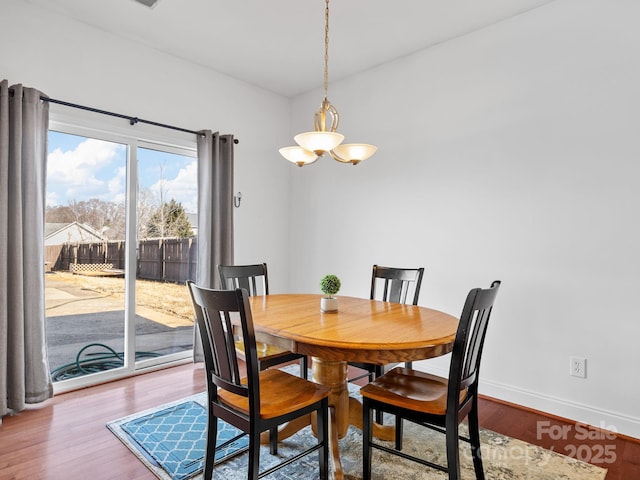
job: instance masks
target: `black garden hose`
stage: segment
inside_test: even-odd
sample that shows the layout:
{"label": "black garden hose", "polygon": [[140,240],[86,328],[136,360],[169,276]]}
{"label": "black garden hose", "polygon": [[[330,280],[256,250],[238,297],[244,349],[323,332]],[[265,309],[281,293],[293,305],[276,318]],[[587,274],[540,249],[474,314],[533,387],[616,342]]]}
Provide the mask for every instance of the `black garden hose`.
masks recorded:
{"label": "black garden hose", "polygon": [[[75,361],[61,366],[55,369],[51,373],[51,377],[54,382],[64,380],[117,368],[124,366],[124,353],[116,351],[107,345],[100,343],[90,343],[81,348],[77,354]],[[148,358],[158,357],[162,355],[156,352],[136,351],[135,356],[136,360]],[[88,358],[80,359],[83,352],[89,348],[95,346],[105,348],[110,353],[100,353],[96,352],[87,354]]]}

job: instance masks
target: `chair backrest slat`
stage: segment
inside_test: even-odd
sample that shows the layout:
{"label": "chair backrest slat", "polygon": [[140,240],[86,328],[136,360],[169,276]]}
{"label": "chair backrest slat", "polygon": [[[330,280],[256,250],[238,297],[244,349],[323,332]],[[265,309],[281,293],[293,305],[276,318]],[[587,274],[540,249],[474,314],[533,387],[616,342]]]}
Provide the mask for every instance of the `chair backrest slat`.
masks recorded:
{"label": "chair backrest slat", "polygon": [[[200,287],[189,281],[187,284],[191,293],[199,329],[202,340],[206,366],[208,373],[208,387],[213,385],[239,395],[249,397],[249,401],[258,407],[255,411],[259,412],[259,386],[258,375],[259,369],[253,324],[248,299],[248,293],[245,289],[225,290],[213,290]],[[233,332],[234,316],[240,323],[245,350],[246,375],[250,381],[243,381]]]}
{"label": "chair backrest slat", "polygon": [[472,394],[477,394],[477,384],[482,353],[488,325],[494,302],[500,285],[500,281],[494,281],[489,289],[474,289],[469,292],[461,315],[454,344],[450,366],[448,399],[453,402],[451,406],[453,409],[461,391],[466,388],[471,389]]}
{"label": "chair backrest slat", "polygon": [[222,288],[229,290],[240,288],[246,289],[251,296],[260,295],[269,295],[267,266],[265,262],[261,264],[245,265],[219,265],[218,267]]}
{"label": "chair backrest slat", "polygon": [[[217,365],[217,361],[213,357],[213,351],[212,341],[209,330],[206,326],[205,314],[201,306],[196,301],[194,296],[195,286],[194,282],[190,281],[186,282],[194,310],[196,324],[199,331],[203,349],[203,355],[205,359],[205,365],[209,371],[212,367],[209,366]],[[215,387],[212,381],[212,377],[209,373],[206,377],[208,391],[215,392]]]}
{"label": "chair backrest slat", "polygon": [[373,267],[370,299],[376,299],[379,284],[383,285],[382,295],[379,299],[383,301],[387,301],[395,303],[407,303],[407,298],[411,289],[413,290],[413,296],[409,297],[412,304],[417,306],[420,291],[424,268],[404,268],[386,267],[375,265]]}

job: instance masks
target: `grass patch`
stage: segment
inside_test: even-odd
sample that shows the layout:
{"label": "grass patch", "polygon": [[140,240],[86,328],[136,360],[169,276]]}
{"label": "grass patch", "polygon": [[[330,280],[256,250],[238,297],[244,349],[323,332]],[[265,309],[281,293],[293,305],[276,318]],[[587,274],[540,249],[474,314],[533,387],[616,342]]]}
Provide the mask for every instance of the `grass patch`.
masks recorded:
{"label": "grass patch", "polygon": [[[162,313],[175,316],[179,318],[193,322],[193,311],[187,287],[183,284],[136,279],[136,304]],[[107,295],[119,299],[124,299],[125,291],[125,285],[124,278],[112,277],[87,276],[58,271],[53,273],[56,281],[62,281],[85,290],[93,291],[102,295]]]}

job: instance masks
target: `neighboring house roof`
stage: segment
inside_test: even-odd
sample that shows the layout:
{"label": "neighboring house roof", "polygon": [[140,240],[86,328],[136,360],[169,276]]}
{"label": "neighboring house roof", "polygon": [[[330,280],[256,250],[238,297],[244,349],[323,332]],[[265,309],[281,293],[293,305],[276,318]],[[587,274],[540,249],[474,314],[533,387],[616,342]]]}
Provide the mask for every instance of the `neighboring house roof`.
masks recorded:
{"label": "neighboring house roof", "polygon": [[53,245],[71,242],[87,242],[102,241],[106,240],[100,233],[88,225],[75,222],[70,223],[45,223],[44,234],[45,245]]}
{"label": "neighboring house roof", "polygon": [[63,228],[67,226],[72,224],[66,223],[45,223],[44,234],[45,239],[49,237],[59,231],[65,229]]}

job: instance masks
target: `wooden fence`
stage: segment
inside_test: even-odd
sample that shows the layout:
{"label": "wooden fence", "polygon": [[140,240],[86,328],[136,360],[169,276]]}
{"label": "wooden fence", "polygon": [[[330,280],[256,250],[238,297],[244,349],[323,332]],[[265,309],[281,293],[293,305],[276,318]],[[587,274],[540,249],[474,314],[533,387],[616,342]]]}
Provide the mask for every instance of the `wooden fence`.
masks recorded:
{"label": "wooden fence", "polygon": [[[197,248],[197,236],[186,238],[170,238],[143,240],[138,243],[136,273],[137,278],[182,283],[189,279],[195,280],[196,276]],[[88,265],[111,264],[113,269],[125,270],[125,241],[108,241],[89,243],[66,243],[62,245],[45,246],[45,269],[53,271],[70,271],[73,265]],[[81,270],[76,267],[76,271]]]}

